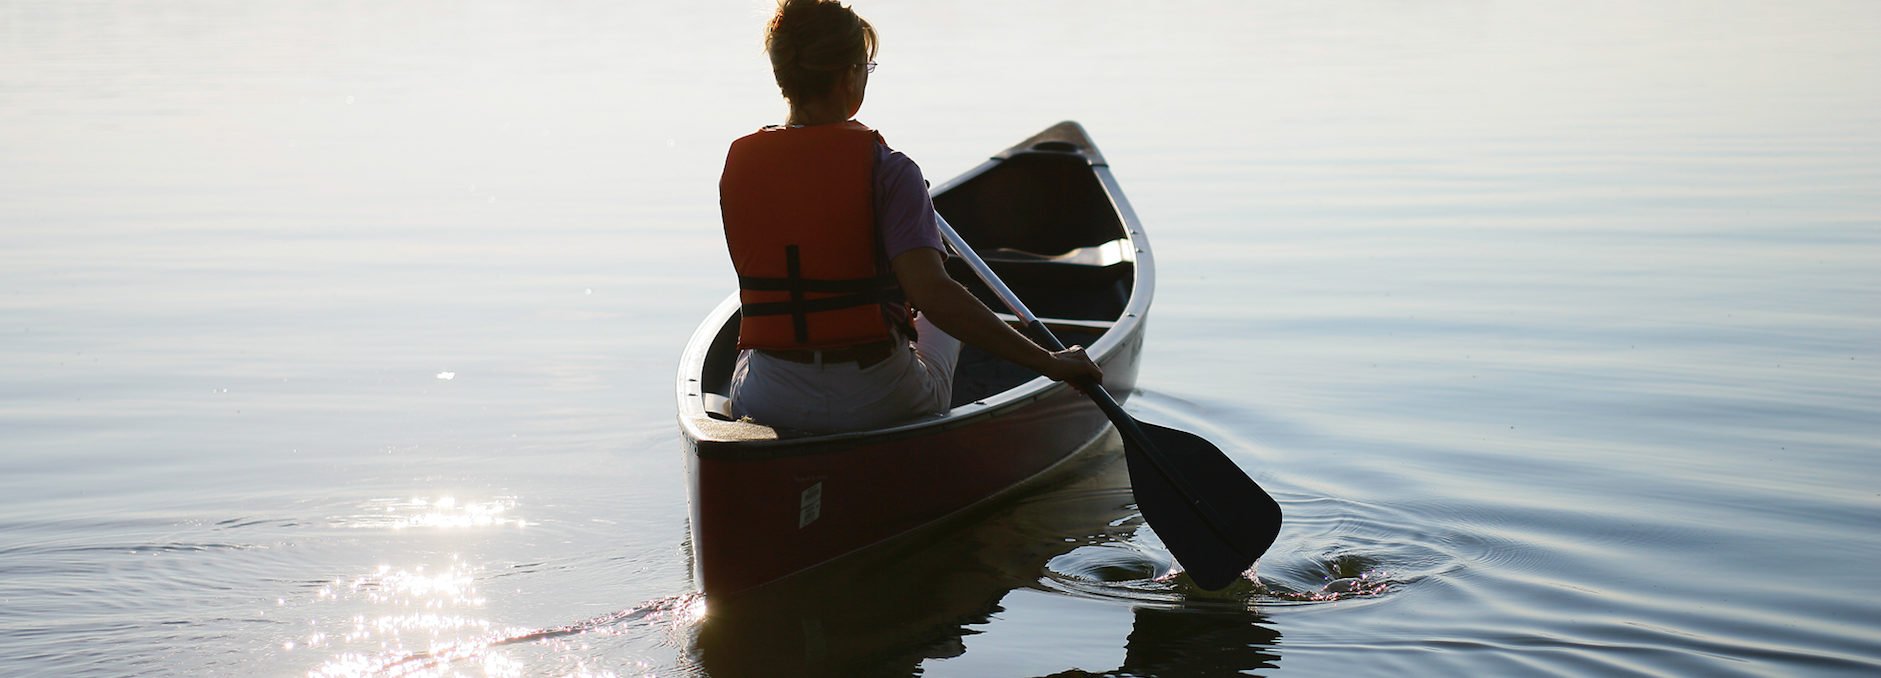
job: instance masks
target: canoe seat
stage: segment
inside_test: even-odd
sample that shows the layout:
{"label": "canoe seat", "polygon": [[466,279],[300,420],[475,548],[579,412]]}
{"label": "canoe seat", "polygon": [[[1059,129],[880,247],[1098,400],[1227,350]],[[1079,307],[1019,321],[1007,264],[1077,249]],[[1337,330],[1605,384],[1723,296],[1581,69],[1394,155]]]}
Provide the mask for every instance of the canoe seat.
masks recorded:
{"label": "canoe seat", "polygon": [[737,419],[731,416],[728,397],[717,394],[708,393],[703,395],[706,416],[694,422],[694,426],[701,432],[712,439],[723,442],[745,442],[795,439],[831,435],[825,432],[819,432],[769,425],[747,419]]}
{"label": "canoe seat", "polygon": [[[1045,254],[1010,248],[989,248],[978,253],[999,276],[1039,317],[1086,321],[1114,320],[1121,314],[1128,301],[1135,278],[1135,250],[1130,241],[1119,239],[1054,254]],[[1002,303],[978,279],[964,260],[954,255],[946,262],[950,275],[963,284],[991,308],[1003,308]]]}
{"label": "canoe seat", "polygon": [[730,421],[736,418],[733,416],[729,398],[723,395],[716,393],[707,392],[702,395],[704,409],[708,415],[714,418]]}
{"label": "canoe seat", "polygon": [[[1041,317],[1040,321],[1050,330],[1056,334],[1077,333],[1093,333],[1100,334],[1110,329],[1117,323],[1113,320],[1093,320]],[[1005,313],[995,313],[996,317],[1024,333],[1024,325],[1016,315]]]}
{"label": "canoe seat", "polygon": [[734,442],[747,442],[779,439],[783,437],[778,430],[758,424],[746,422],[722,420],[713,415],[694,423],[696,427],[704,436],[717,441]]}
{"label": "canoe seat", "polygon": [[1134,250],[1127,239],[1118,239],[1096,245],[1076,248],[1060,254],[1048,255],[1010,248],[996,248],[979,252],[983,259],[997,268],[1002,264],[1023,266],[1028,263],[1101,268],[1134,261]]}

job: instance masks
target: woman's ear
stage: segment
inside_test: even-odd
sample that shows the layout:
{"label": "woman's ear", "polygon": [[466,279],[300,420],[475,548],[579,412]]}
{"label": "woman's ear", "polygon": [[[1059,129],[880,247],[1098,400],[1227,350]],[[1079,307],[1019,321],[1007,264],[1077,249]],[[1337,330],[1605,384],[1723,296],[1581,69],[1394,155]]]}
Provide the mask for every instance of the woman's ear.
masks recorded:
{"label": "woman's ear", "polygon": [[840,84],[849,110],[849,116],[853,118],[858,112],[863,102],[866,89],[867,76],[865,68],[850,68]]}

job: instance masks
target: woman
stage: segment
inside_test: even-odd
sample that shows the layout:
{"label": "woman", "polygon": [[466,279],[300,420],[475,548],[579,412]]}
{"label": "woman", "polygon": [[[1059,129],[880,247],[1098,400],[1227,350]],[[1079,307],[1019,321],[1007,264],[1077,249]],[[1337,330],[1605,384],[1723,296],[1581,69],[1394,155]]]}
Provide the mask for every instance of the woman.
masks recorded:
{"label": "woman", "polygon": [[777,82],[790,108],[787,122],[746,136],[731,144],[720,186],[724,230],[741,289],[740,356],[731,382],[733,413],[770,426],[813,432],[861,430],[944,413],[950,408],[953,373],[962,341],[1057,380],[1101,380],[1101,371],[1078,346],[1054,354],[1010,328],[945,272],[943,250],[925,180],[913,161],[888,147],[879,134],[852,119],[862,104],[878,43],[872,26],[836,0],[783,0],[767,31],[766,45]]}

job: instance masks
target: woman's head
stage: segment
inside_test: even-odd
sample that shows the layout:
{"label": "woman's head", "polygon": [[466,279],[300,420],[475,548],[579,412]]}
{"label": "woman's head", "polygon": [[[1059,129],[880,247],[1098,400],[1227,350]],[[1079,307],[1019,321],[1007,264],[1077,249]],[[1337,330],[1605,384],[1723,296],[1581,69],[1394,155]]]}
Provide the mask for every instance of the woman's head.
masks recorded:
{"label": "woman's head", "polygon": [[873,27],[850,8],[835,0],[779,0],[779,9],[768,26],[765,42],[776,80],[785,98],[795,102],[826,96],[845,78],[874,58],[877,47],[877,37]]}

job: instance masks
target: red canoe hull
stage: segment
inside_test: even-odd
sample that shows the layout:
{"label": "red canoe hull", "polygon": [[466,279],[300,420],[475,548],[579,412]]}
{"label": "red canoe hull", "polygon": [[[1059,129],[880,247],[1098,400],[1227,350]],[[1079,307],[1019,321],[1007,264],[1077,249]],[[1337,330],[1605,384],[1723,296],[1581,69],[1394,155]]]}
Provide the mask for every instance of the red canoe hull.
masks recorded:
{"label": "red canoe hull", "polygon": [[[694,441],[691,452],[692,534],[697,582],[707,592],[738,593],[947,518],[1046,472],[1107,433],[1109,422],[1079,391],[1060,387],[1038,401],[975,424],[921,435],[832,445],[827,450],[807,450],[787,456],[754,459],[716,454]],[[1137,358],[1135,351],[1117,353],[1104,363],[1112,393],[1127,393]]]}

